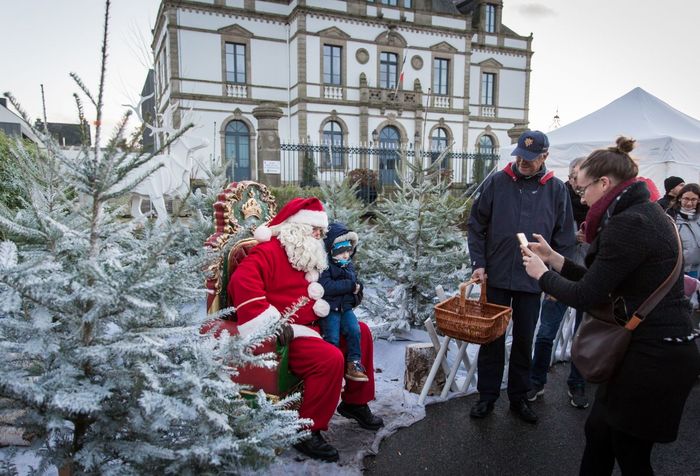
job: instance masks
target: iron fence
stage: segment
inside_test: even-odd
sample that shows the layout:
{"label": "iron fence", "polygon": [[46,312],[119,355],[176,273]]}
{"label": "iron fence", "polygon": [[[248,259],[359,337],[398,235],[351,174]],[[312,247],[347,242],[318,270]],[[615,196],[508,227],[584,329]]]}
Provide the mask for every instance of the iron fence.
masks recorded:
{"label": "iron fence", "polygon": [[[322,182],[341,181],[354,171],[366,172],[373,171],[369,175],[375,177],[377,188],[390,187],[394,186],[411,173],[407,163],[416,164],[417,157],[421,159],[423,168],[427,168],[441,156],[440,151],[416,151],[413,147],[370,146],[349,147],[326,144],[309,144],[287,143],[281,145],[281,180],[284,185],[312,186]],[[451,150],[447,152],[439,165],[442,176],[451,181],[454,187],[465,188],[480,183],[498,163],[498,151],[493,150],[488,153],[470,153]]]}

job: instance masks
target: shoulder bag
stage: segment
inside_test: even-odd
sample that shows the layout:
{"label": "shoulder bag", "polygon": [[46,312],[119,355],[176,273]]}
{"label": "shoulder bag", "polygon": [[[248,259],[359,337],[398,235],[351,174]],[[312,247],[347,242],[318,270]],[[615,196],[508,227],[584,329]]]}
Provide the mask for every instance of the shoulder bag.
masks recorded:
{"label": "shoulder bag", "polygon": [[620,365],[626,353],[633,331],[667,294],[680,275],[682,268],[683,257],[681,240],[675,225],[674,227],[679,249],[678,259],[672,272],[660,286],[648,297],[624,325],[620,324],[614,314],[614,303],[610,302],[585,312],[573,341],[571,353],[574,364],[584,378],[588,381],[594,383],[606,382],[616,371]]}

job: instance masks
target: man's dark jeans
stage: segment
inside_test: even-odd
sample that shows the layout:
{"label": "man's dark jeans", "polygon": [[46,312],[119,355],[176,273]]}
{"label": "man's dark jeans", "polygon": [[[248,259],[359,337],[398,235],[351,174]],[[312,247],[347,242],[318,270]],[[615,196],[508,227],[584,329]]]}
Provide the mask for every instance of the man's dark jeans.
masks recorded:
{"label": "man's dark jeans", "polygon": [[[542,308],[540,318],[540,325],[535,342],[535,346],[530,375],[531,382],[533,386],[542,387],[547,383],[547,373],[550,366],[553,342],[556,336],[564,315],[568,307],[561,302],[545,299],[542,304]],[[585,385],[585,381],[575,366],[572,360],[569,376],[567,382],[570,387],[581,385]],[[574,333],[581,321],[582,315],[582,311],[576,310],[575,324]]]}
{"label": "man's dark jeans", "polygon": [[[530,381],[529,376],[533,338],[540,307],[540,294],[507,290],[488,286],[487,290],[488,302],[506,306],[512,306],[513,336],[509,365],[508,384],[508,395],[511,402],[516,402],[526,398],[527,393],[530,389]],[[503,378],[505,359],[505,335],[492,342],[481,346],[478,358],[478,380],[477,385],[481,400],[488,401],[494,401],[499,397],[501,383]]]}

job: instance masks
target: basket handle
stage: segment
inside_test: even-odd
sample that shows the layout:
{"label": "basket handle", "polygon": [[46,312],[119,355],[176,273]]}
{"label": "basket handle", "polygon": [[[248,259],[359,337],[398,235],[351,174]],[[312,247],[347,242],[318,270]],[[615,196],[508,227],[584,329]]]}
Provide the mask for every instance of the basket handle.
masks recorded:
{"label": "basket handle", "polygon": [[480,302],[483,304],[487,303],[487,291],[486,293],[487,285],[487,279],[485,276],[484,278],[480,283],[481,292],[480,293]]}
{"label": "basket handle", "polygon": [[470,295],[473,285],[479,283],[481,287],[481,291],[480,300],[481,303],[486,303],[486,277],[483,281],[473,278],[468,281],[460,284],[459,286],[460,296],[459,308],[461,310],[465,308],[465,304],[466,298]]}

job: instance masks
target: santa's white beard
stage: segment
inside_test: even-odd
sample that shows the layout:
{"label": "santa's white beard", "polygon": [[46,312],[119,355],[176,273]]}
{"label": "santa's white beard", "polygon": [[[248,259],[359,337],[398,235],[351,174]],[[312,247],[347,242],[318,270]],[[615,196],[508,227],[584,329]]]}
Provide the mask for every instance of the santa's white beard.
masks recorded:
{"label": "santa's white beard", "polygon": [[326,252],[322,240],[317,239],[312,236],[313,227],[309,225],[298,223],[284,223],[278,226],[279,231],[278,238],[285,250],[289,261],[293,268],[304,272],[317,271],[319,274],[328,267]]}

